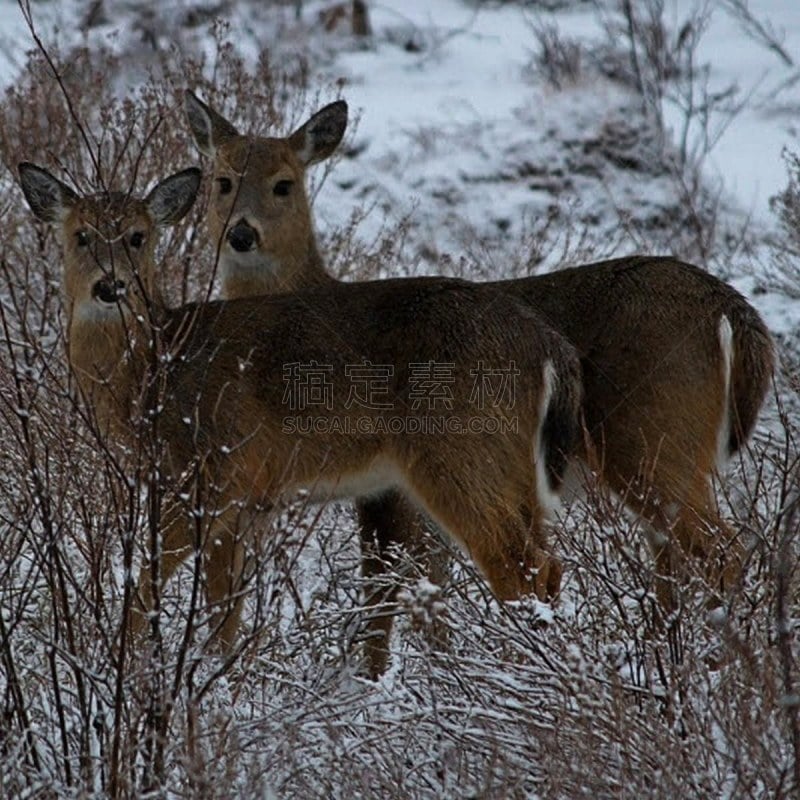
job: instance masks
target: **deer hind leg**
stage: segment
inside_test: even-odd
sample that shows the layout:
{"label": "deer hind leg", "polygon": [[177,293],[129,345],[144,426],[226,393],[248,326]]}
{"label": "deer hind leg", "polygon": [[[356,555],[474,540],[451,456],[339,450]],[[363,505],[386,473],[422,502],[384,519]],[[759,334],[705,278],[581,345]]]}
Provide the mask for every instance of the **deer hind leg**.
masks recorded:
{"label": "deer hind leg", "polygon": [[704,425],[697,432],[693,450],[689,441],[684,441],[681,446],[674,442],[664,448],[655,463],[649,478],[649,493],[658,503],[658,512],[651,516],[660,530],[669,537],[676,577],[685,578],[688,568],[703,575],[709,587],[714,590],[727,590],[738,582],[743,561],[743,554],[734,532],[720,517],[712,486],[712,478],[720,460],[718,443],[720,439],[727,439],[727,417],[720,412],[718,425],[713,424],[715,415],[709,414]]}
{"label": "deer hind leg", "polygon": [[653,554],[656,568],[655,587],[656,595],[662,608],[667,611],[677,610],[676,582],[685,582],[690,570],[699,570],[710,588],[724,591],[737,584],[740,578],[743,553],[733,531],[720,517],[711,486],[710,474],[698,469],[691,481],[679,488],[663,476],[669,473],[663,459],[660,464],[661,469],[653,471],[646,480],[641,477],[627,483],[620,479],[608,481],[612,487],[624,497],[628,506],[645,520],[648,526],[648,543]]}
{"label": "deer hind leg", "polygon": [[718,511],[709,476],[702,475],[697,478],[679,504],[673,525],[673,534],[682,552],[701,565],[704,576],[710,588],[725,593],[740,582],[745,551],[734,531],[721,517]]}
{"label": "deer hind leg", "polygon": [[543,516],[532,511],[530,505],[521,503],[503,515],[486,513],[486,509],[476,509],[471,515],[463,515],[451,528],[463,541],[473,559],[484,574],[499,600],[514,600],[533,594],[542,602],[554,599],[559,594],[562,570],[560,562],[548,552]]}
{"label": "deer hind leg", "polygon": [[[542,601],[554,598],[560,589],[561,568],[559,562],[548,554],[544,506],[536,492],[515,484],[511,478],[501,490],[494,491],[485,486],[471,483],[464,470],[454,472],[451,463],[439,469],[422,471],[412,488],[433,517],[458,541],[462,544],[483,573],[499,600],[514,600],[534,593]],[[523,475],[524,467],[515,472],[512,467],[511,475]],[[528,473],[534,470],[528,465]]]}
{"label": "deer hind leg", "polygon": [[[401,561],[400,546],[434,583],[441,585],[447,580],[448,566],[445,551],[426,528],[427,521],[418,507],[397,490],[390,490],[376,497],[360,498],[357,502],[362,550],[362,568],[365,604],[377,610],[367,619],[364,655],[369,676],[374,680],[384,673],[388,664],[389,646],[399,584],[395,576]],[[433,635],[436,644],[442,644],[447,636],[439,626],[434,628]]]}
{"label": "deer hind leg", "polygon": [[731,418],[731,387],[734,351],[733,346],[733,333],[728,317],[722,316],[719,322],[718,333],[721,357],[721,381],[718,392],[719,406],[716,410],[716,430],[712,441],[710,435],[695,459],[697,465],[693,478],[681,500],[674,527],[676,537],[684,552],[702,560],[709,585],[724,592],[739,582],[744,559],[743,547],[732,529],[721,519],[712,487],[712,476],[723,468],[730,451],[731,432],[734,422]]}

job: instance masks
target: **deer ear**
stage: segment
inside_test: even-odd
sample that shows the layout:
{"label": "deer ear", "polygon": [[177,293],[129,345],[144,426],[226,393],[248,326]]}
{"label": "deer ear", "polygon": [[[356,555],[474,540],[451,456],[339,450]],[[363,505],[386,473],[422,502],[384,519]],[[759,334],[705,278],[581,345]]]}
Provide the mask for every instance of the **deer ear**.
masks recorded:
{"label": "deer ear", "polygon": [[293,147],[302,163],[307,166],[326,159],[333,153],[343,137],[346,128],[348,117],[348,109],[346,101],[340,100],[326,106],[315,114],[289,137],[289,143]]}
{"label": "deer ear", "polygon": [[173,175],[163,180],[154,187],[145,199],[147,205],[157,225],[161,226],[174,224],[184,217],[194,203],[200,186],[202,171],[198,168],[189,168]]}
{"label": "deer ear", "polygon": [[40,219],[47,222],[55,222],[63,219],[78,199],[77,194],[69,187],[43,168],[29,162],[21,162],[18,167],[21,187],[28,203],[35,216]]}
{"label": "deer ear", "polygon": [[213,158],[218,147],[225,142],[238,135],[236,128],[223,117],[204,103],[192,92],[187,89],[184,99],[185,112],[196,143],[201,153],[209,157]]}

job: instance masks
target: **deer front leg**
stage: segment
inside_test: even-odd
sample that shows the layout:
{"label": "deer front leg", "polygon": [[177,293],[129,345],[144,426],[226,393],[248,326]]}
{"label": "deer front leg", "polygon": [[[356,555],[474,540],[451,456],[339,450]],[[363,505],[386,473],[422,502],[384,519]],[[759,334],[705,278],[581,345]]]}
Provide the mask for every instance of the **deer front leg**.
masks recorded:
{"label": "deer front leg", "polygon": [[233,647],[240,621],[243,599],[241,588],[245,549],[243,538],[247,526],[242,523],[243,514],[237,509],[230,509],[216,515],[211,523],[201,525],[182,507],[173,509],[161,537],[157,574],[154,574],[154,559],[151,553],[146,556],[140,571],[136,600],[131,621],[131,629],[134,637],[141,637],[155,609],[154,596],[159,596],[170,578],[191,553],[199,550],[202,554],[205,573],[207,598],[212,609],[210,619],[210,644],[225,653]]}
{"label": "deer front leg", "polygon": [[183,505],[177,505],[168,510],[166,524],[157,542],[149,542],[150,550],[146,554],[140,569],[138,584],[130,625],[133,636],[137,639],[143,636],[148,622],[156,611],[155,604],[155,596],[160,597],[164,586],[180,565],[188,556],[193,548],[193,542],[191,521]]}
{"label": "deer front leg", "polygon": [[207,581],[207,597],[211,607],[210,626],[211,632],[209,642],[212,648],[229,653],[234,646],[240,623],[244,600],[244,590],[243,577],[247,539],[250,529],[255,522],[254,515],[235,509],[230,509],[219,516],[209,530],[204,556]]}

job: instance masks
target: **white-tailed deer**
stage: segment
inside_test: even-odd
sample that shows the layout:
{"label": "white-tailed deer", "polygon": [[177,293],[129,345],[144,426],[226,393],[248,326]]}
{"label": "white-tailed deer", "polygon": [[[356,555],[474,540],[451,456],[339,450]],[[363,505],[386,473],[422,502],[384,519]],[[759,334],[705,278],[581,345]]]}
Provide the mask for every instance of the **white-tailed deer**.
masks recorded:
{"label": "white-tailed deer", "polygon": [[[19,166],[21,185],[35,216],[58,225],[64,253],[64,299],[69,361],[82,393],[96,411],[99,428],[130,452],[136,448],[137,421],[157,412],[158,433],[176,498],[191,496],[162,533],[161,579],[166,580],[193,547],[192,518],[199,492],[208,517],[205,553],[209,600],[220,607],[235,592],[233,612],[219,622],[223,643],[235,636],[241,599],[237,590],[242,549],[238,542],[240,513],[268,508],[302,487],[321,499],[400,488],[468,550],[501,600],[533,593],[543,599],[557,593],[561,567],[547,555],[545,518],[562,478],[568,452],[577,434],[580,399],[579,365],[573,349],[527,308],[502,292],[451,279],[427,278],[328,286],[299,293],[166,307],[158,291],[154,251],[158,227],[178,221],[192,204],[199,184],[199,170],[186,170],[162,181],[142,200],[122,193],[81,196],[44,169],[25,162]],[[507,369],[504,395],[480,391],[486,376]],[[151,604],[149,570],[143,570],[139,590],[144,609]],[[361,383],[371,375],[373,394]]]}
{"label": "white-tailed deer", "polygon": [[[730,584],[738,578],[740,554],[735,538],[718,514],[711,478],[746,441],[768,388],[774,361],[772,339],[758,314],[736,290],[698,268],[667,257],[635,256],[570,268],[543,275],[491,283],[493,287],[526,303],[574,345],[581,359],[584,388],[583,420],[587,435],[577,454],[591,464],[598,477],[649,523],[658,572],[664,578],[678,570],[685,554],[704,560],[710,582]],[[271,293],[334,283],[318,252],[304,184],[306,167],[330,156],[342,138],[348,118],[344,101],[326,106],[286,139],[241,135],[230,122],[187,91],[186,112],[198,149],[213,160],[215,186],[209,209],[209,227],[219,243],[223,290],[229,296]],[[409,520],[398,493],[362,505],[363,537],[383,548],[404,536],[396,526]],[[668,580],[656,583],[665,605],[674,602]]]}

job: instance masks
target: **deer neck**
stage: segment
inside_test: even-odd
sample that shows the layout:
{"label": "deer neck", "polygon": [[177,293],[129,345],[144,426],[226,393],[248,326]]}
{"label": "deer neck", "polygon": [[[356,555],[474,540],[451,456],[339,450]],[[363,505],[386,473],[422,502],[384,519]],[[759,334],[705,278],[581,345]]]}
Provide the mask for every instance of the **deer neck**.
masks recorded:
{"label": "deer neck", "polygon": [[328,271],[317,246],[315,237],[311,234],[304,248],[297,248],[279,257],[264,255],[258,260],[251,263],[233,258],[222,258],[223,295],[228,298],[244,297],[256,295],[283,294],[300,290],[324,287],[338,282]]}
{"label": "deer neck", "polygon": [[133,319],[123,319],[121,313],[119,317],[101,321],[95,320],[90,323],[73,320],[69,327],[68,358],[82,395],[88,403],[102,431],[127,432],[140,403],[148,367],[152,336],[147,325]]}

